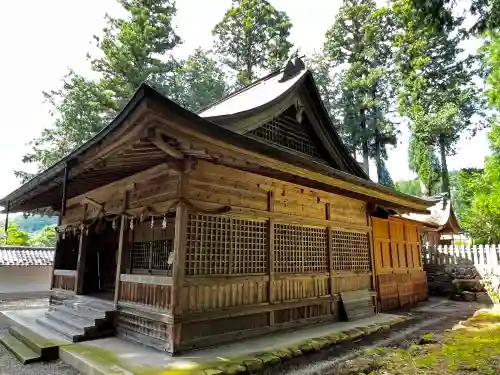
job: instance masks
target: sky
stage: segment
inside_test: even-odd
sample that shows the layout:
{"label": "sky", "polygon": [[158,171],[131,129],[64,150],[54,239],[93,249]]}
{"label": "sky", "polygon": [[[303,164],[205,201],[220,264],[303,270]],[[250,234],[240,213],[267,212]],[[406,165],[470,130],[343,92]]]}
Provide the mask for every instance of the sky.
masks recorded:
{"label": "sky", "polygon": [[[51,125],[50,107],[45,103],[42,92],[60,88],[61,79],[71,68],[83,75],[91,74],[85,53],[94,51],[93,34],[99,34],[105,23],[104,14],[119,15],[123,11],[115,0],[26,0],[4,2],[0,5],[1,13],[10,17],[3,17],[0,27],[3,57],[0,63],[0,78],[3,88],[0,92],[0,196],[4,196],[20,185],[12,171],[22,169],[33,172],[33,168],[22,163],[22,157],[29,149],[28,142],[39,135],[44,128]],[[291,34],[291,40],[302,54],[309,55],[321,48],[326,31],[331,27],[341,2],[340,0],[311,0],[305,1],[269,0],[278,9],[287,12],[294,25]],[[185,43],[174,52],[182,58],[198,47],[210,48],[212,44],[211,29],[222,17],[231,4],[231,0],[177,0],[178,13],[176,19],[177,31]],[[463,137],[458,146],[458,154],[447,159],[450,171],[466,167],[480,167],[484,165],[484,158],[488,153],[487,132],[483,131],[471,140]],[[403,128],[397,147],[389,151],[388,168],[394,181],[416,177],[409,170],[407,165],[408,131]],[[467,47],[473,50],[477,44],[470,42]],[[371,174],[375,180],[375,170],[372,162]]]}

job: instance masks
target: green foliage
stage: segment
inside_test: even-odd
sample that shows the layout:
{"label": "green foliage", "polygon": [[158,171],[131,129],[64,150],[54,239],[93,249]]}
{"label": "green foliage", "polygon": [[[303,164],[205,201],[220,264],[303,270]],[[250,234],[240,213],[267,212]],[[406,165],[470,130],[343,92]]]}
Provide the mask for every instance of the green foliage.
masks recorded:
{"label": "green foliage", "polygon": [[[165,93],[175,95],[170,92],[174,85],[169,84],[172,77],[171,73],[177,65],[168,54],[180,41],[172,26],[172,19],[176,11],[173,0],[153,0],[146,2],[134,0],[118,0],[129,16],[122,20],[106,15],[107,25],[103,30],[102,37],[94,36],[101,53],[99,58],[91,59],[91,67],[100,79],[90,80],[71,71],[63,78],[62,89],[44,93],[47,100],[53,107],[52,114],[54,118],[54,126],[44,129],[41,136],[31,142],[32,151],[23,157],[23,163],[36,163],[40,169],[48,168],[71,151],[85,142],[102,129],[132,95],[142,81],[152,83]],[[19,171],[15,174],[24,180],[29,179],[29,175]]]}
{"label": "green foliage", "polygon": [[[44,129],[41,136],[31,142],[32,150],[24,156],[23,162],[37,164],[40,169],[46,169],[99,132],[116,114],[131,97],[141,82],[147,82],[172,99],[192,110],[196,110],[222,97],[227,89],[224,72],[208,54],[198,48],[186,61],[176,61],[170,53],[181,42],[172,25],[176,10],[173,0],[153,0],[149,1],[125,0],[117,0],[127,12],[127,16],[120,19],[106,16],[107,25],[103,30],[102,36],[94,36],[100,51],[98,59],[89,57],[92,69],[98,78],[94,80],[88,79],[70,71],[63,79],[61,89],[44,93],[47,100],[52,106],[53,126]],[[33,176],[23,171],[15,171],[16,174],[24,183]]]}
{"label": "green foliage", "polygon": [[175,32],[172,22],[176,13],[175,2],[171,0],[150,0],[146,1],[130,0],[117,0],[127,12],[128,18],[119,19],[106,15],[107,26],[103,30],[102,37],[94,36],[98,47],[102,52],[103,56],[91,60],[92,69],[102,76],[102,84],[107,92],[111,92],[111,99],[120,106],[131,97],[136,88],[143,82],[151,83],[164,93],[169,95],[169,73],[175,69],[175,61],[169,54],[172,49],[181,43],[181,39]]}
{"label": "green foliage", "polygon": [[383,179],[382,173],[383,167],[382,161],[387,158],[386,145],[395,145],[396,141],[395,130],[395,125],[390,118],[391,97],[394,92],[394,85],[392,67],[392,55],[390,42],[393,32],[391,11],[386,8],[377,8],[375,1],[369,0],[345,0],[336,17],[333,26],[327,33],[324,47],[325,57],[329,60],[331,68],[338,69],[342,80],[341,88],[337,96],[341,111],[340,117],[343,129],[342,133],[348,139],[346,143],[350,146],[351,150],[362,150],[364,169],[368,173],[368,161],[370,156],[375,158],[379,180]]}
{"label": "green foliage", "polygon": [[318,90],[321,96],[322,100],[331,120],[342,140],[344,144],[351,154],[354,154],[354,147],[351,141],[351,136],[343,125],[344,113],[342,102],[343,76],[343,69],[333,69],[332,63],[325,54],[323,50],[314,54],[307,62],[307,68],[312,71]]}
{"label": "green foliage", "polygon": [[212,32],[215,38],[215,50],[220,55],[227,66],[237,73],[238,84],[247,85],[256,78],[257,69],[272,70],[280,66],[289,56],[292,45],[288,40],[292,24],[285,12],[277,11],[267,0],[233,0],[232,6],[225,14],[223,18],[214,28]]}
{"label": "green foliage", "polygon": [[433,195],[435,185],[440,181],[440,171],[441,169],[439,161],[436,156],[433,147],[425,144],[416,138],[412,137],[410,144],[408,157],[409,157],[409,168],[418,175],[420,180],[425,188],[425,195]]}
{"label": "green foliage", "polygon": [[382,160],[381,162],[381,166],[377,168],[380,170],[378,183],[388,187],[394,188],[394,183],[390,174],[386,166],[384,161]]}
{"label": "green foliage", "polygon": [[414,344],[404,349],[380,347],[373,349],[364,349],[354,358],[339,365],[335,372],[340,375],[361,374],[380,375],[384,374],[413,375],[463,375],[467,374],[486,375],[493,375],[498,373],[498,362],[500,358],[500,315],[491,311],[481,311],[465,321],[455,325],[452,330],[446,330],[440,335],[425,334],[421,345]]}
{"label": "green foliage", "polygon": [[0,231],[0,237],[2,238],[1,243],[6,245],[17,246],[29,246],[29,234],[19,229],[15,223],[9,223],[7,230],[7,238],[5,238],[5,231],[3,227]]}
{"label": "green foliage", "polygon": [[[393,43],[396,53],[396,63],[402,82],[402,87],[399,94],[398,107],[400,115],[407,117],[410,121],[410,129],[413,137],[423,144],[439,151],[441,168],[442,192],[449,192],[449,180],[446,157],[454,154],[457,141],[464,131],[469,130],[473,135],[477,128],[472,121],[473,115],[481,113],[484,104],[473,81],[473,77],[477,73],[472,67],[477,58],[473,56],[460,57],[464,50],[458,46],[466,34],[460,27],[464,19],[455,18],[452,27],[437,33],[435,29],[415,22],[418,16],[418,10],[413,7],[411,0],[395,0],[393,7],[397,28],[397,32]],[[429,165],[425,168],[430,170],[433,166]]]}
{"label": "green foliage", "polygon": [[461,197],[466,201],[471,199],[470,207],[466,206],[460,214],[462,220],[461,224],[472,236],[477,241],[488,243],[497,243],[500,239],[500,125],[494,124],[489,134],[490,149],[492,152],[491,156],[486,158],[484,173],[473,172],[467,175],[462,175],[462,179],[464,188]]}
{"label": "green foliage", "polygon": [[45,216],[35,215],[31,215],[25,218],[23,215],[18,215],[16,216],[12,216],[9,221],[17,225],[19,229],[28,233],[31,234],[38,232],[45,228],[47,226],[52,226],[56,225],[58,220],[56,216],[51,217]]}
{"label": "green foliage", "polygon": [[489,104],[497,109],[500,109],[500,35],[498,31],[492,31],[487,34],[487,42],[484,47],[484,62],[488,69],[489,74],[488,79],[488,87],[486,94]]}
{"label": "green foliage", "polygon": [[55,247],[57,242],[57,238],[56,233],[54,226],[46,226],[39,232],[34,235],[30,242],[32,246],[49,247]]}
{"label": "green foliage", "polygon": [[[454,27],[453,11],[457,11],[463,14],[463,2],[452,0],[412,0],[414,7],[418,10],[415,21],[419,22],[419,24],[434,28],[439,31]],[[479,33],[500,27],[500,1],[496,0],[472,0],[469,2],[465,2],[469,7],[468,11],[477,18],[470,31]]]}
{"label": "green foliage", "polygon": [[210,56],[210,52],[198,48],[183,62],[179,64],[176,73],[176,96],[180,104],[193,111],[197,111],[217,100],[221,99],[228,90],[226,76],[220,65]]}
{"label": "green foliage", "polygon": [[464,168],[459,171],[450,173],[451,198],[455,214],[461,223],[467,215],[474,198],[474,182],[483,174],[483,169],[471,168]]}
{"label": "green foliage", "polygon": [[417,179],[413,180],[403,181],[396,181],[394,184],[394,188],[399,192],[415,196],[419,196],[418,197],[422,195],[420,181]]}

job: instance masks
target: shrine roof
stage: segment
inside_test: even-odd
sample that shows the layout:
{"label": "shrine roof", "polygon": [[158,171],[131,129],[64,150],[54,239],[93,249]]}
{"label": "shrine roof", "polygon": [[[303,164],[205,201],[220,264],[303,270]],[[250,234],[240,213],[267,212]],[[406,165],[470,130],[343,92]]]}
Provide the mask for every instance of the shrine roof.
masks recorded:
{"label": "shrine roof", "polygon": [[52,266],[54,255],[54,248],[35,248],[29,247],[7,246],[0,246],[0,267],[7,266],[19,266],[23,267],[36,266]]}
{"label": "shrine roof", "polygon": [[[292,170],[279,170],[281,165],[288,165],[312,172],[310,176],[300,178],[306,182],[311,178],[319,188],[330,188],[323,176],[339,179],[343,183],[335,187],[336,191],[349,191],[348,186],[361,186],[363,191],[358,198],[368,200],[373,195],[379,198],[372,200],[382,204],[389,203],[405,212],[426,212],[427,207],[434,205],[434,201],[406,195],[371,181],[354,158],[348,152],[334,128],[323,105],[312,74],[297,59],[292,64],[217,102],[196,114],[176,104],[147,84],[142,84],[121,112],[98,134],[55,164],[0,200],[0,205],[5,207],[8,203],[12,212],[48,208],[55,212],[60,206],[64,171],[68,166],[68,199],[166,162],[166,153],[154,145],[146,131],[155,123],[162,121],[170,122],[178,130],[208,140],[222,142],[242,152],[284,163],[275,164],[273,173],[294,175]],[[306,109],[308,117],[314,118],[314,129],[328,153],[330,164],[320,163],[302,154],[247,136],[248,127],[268,120],[288,108]],[[181,149],[173,138],[172,143],[166,146],[179,157],[189,155],[190,149]],[[211,156],[217,163],[220,157]]]}

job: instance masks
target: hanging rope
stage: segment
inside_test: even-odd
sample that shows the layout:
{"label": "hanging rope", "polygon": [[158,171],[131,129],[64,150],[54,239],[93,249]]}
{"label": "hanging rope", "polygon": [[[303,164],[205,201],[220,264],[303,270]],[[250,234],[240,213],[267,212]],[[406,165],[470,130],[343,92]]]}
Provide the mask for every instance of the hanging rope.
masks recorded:
{"label": "hanging rope", "polygon": [[197,214],[217,215],[227,213],[231,211],[231,206],[225,206],[215,209],[208,210],[195,206],[188,200],[184,198],[180,198],[171,202],[164,211],[160,212],[151,210],[151,207],[145,207],[137,216],[130,213],[125,210],[117,214],[107,214],[102,206],[95,218],[88,222],[83,221],[74,225],[69,225],[62,229],[56,228],[56,232],[64,238],[67,232],[80,233],[84,233],[88,235],[89,230],[97,221],[102,219],[107,222],[112,222],[113,229],[117,230],[116,220],[124,214],[130,222],[129,226],[132,231],[134,228],[134,222],[138,219],[142,222],[146,217],[150,217],[152,229],[154,225],[156,217],[163,217],[162,227],[166,226],[166,215],[172,211],[172,209],[180,203],[184,203],[187,207],[190,213]]}

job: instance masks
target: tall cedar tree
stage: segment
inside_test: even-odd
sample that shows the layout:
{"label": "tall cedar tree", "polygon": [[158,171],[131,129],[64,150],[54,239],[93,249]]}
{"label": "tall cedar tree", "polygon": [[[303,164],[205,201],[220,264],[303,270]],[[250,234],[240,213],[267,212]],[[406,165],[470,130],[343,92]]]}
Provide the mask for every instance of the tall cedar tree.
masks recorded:
{"label": "tall cedar tree", "polygon": [[384,8],[378,9],[374,0],[344,0],[332,28],[327,32],[324,50],[334,69],[342,69],[344,74],[340,103],[343,111],[342,120],[344,129],[342,133],[349,135],[351,147],[362,152],[364,171],[369,174],[369,156],[375,157],[379,181],[385,181],[383,160],[387,158],[386,149],[387,145],[396,143],[395,125],[389,118],[391,103],[391,94],[394,90],[391,54],[391,35],[393,30],[391,24],[391,15],[389,9]]}
{"label": "tall cedar tree", "polygon": [[[47,100],[53,107],[51,113],[54,118],[53,126],[44,129],[41,136],[30,143],[32,150],[22,160],[26,163],[36,163],[40,170],[46,169],[101,130],[124,104],[130,99],[135,89],[143,82],[150,83],[161,92],[190,109],[195,110],[220,98],[226,90],[225,77],[220,67],[199,49],[184,62],[174,60],[170,52],[181,42],[173,27],[173,18],[176,12],[174,0],[118,0],[127,12],[127,18],[119,19],[106,15],[107,25],[103,30],[103,37],[95,37],[100,53],[98,58],[91,59],[91,67],[99,78],[94,81],[81,76],[72,71],[63,79],[63,84],[60,90],[44,93]],[[33,176],[23,171],[16,171],[16,175],[24,182]]]}
{"label": "tall cedar tree", "polygon": [[[452,13],[456,11],[463,13],[463,2],[454,0],[412,0],[412,5],[416,10],[414,21],[423,26],[429,26],[434,28],[439,31],[443,31],[454,27],[455,21]],[[492,30],[497,29],[500,25],[500,0],[472,0],[467,2],[469,7],[468,11],[477,18],[470,31],[478,34],[488,30]]]}
{"label": "tall cedar tree", "polygon": [[215,52],[222,57],[224,63],[237,74],[237,81],[239,85],[247,85],[255,79],[260,70],[266,71],[275,69],[286,61],[289,56],[292,45],[288,40],[292,24],[285,12],[277,11],[267,0],[233,0],[232,6],[225,14],[223,18],[214,28],[212,32],[215,38]]}
{"label": "tall cedar tree", "polygon": [[334,69],[333,64],[326,55],[324,51],[320,51],[307,60],[307,66],[313,73],[317,87],[325,107],[334,126],[341,138],[344,144],[351,154],[355,157],[355,149],[353,144],[351,135],[343,125],[344,115],[344,109],[342,102],[343,81],[345,72],[342,68],[338,67]]}
{"label": "tall cedar tree", "polygon": [[394,41],[398,74],[402,81],[402,88],[399,95],[398,107],[401,115],[409,119],[412,136],[421,143],[438,151],[441,165],[442,192],[450,193],[447,157],[456,153],[456,144],[462,133],[467,130],[475,131],[471,116],[481,113],[482,104],[477,87],[473,84],[475,56],[459,57],[463,51],[459,46],[464,37],[464,32],[459,28],[463,20],[459,18],[454,19],[454,27],[448,30],[438,32],[434,27],[424,27],[415,22],[417,12],[412,4],[412,0],[396,0],[393,7],[398,28]]}
{"label": "tall cedar tree", "polygon": [[430,196],[434,194],[434,189],[440,180],[441,176],[441,168],[439,160],[435,154],[433,147],[425,144],[418,139],[412,137],[410,140],[409,153],[408,151],[409,165],[410,169],[417,174],[421,183],[421,192],[425,195]]}
{"label": "tall cedar tree", "polygon": [[211,55],[211,51],[206,51],[198,47],[185,61],[179,62],[175,74],[173,86],[175,89],[175,96],[170,96],[180,102],[178,103],[195,112],[208,105],[222,98],[229,90],[226,75],[222,67]]}

